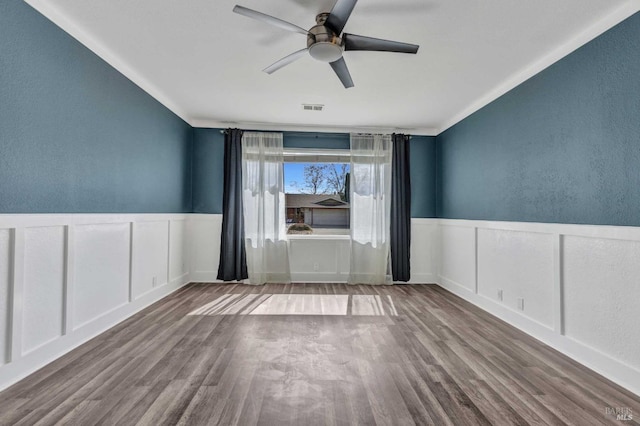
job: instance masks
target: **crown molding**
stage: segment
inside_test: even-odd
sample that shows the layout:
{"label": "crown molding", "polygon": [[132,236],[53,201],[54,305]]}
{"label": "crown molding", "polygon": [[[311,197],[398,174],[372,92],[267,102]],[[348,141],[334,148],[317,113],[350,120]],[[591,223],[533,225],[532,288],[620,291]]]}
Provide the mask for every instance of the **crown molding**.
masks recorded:
{"label": "crown molding", "polygon": [[281,124],[250,122],[231,122],[221,121],[214,118],[195,118],[188,115],[185,110],[172,101],[166,93],[125,62],[121,57],[85,30],[70,20],[48,0],[23,0],[78,41],[187,123],[193,127],[214,128],[242,127],[256,130],[273,131],[332,132],[347,133],[359,132],[368,133],[404,133],[413,135],[436,136],[458,123],[519,85],[640,10],[640,0],[630,0],[586,29],[521,70],[508,78],[436,128],[425,127],[413,128],[369,127],[355,127],[332,125]]}
{"label": "crown molding", "polygon": [[44,0],[23,0],[28,4],[99,57],[171,111],[184,121],[189,124],[189,118],[185,111],[176,104],[159,88],[153,84],[133,68],[126,63],[123,59],[88,32],[73,22],[55,7],[50,1]]}
{"label": "crown molding", "polygon": [[195,128],[217,128],[240,127],[254,130],[275,131],[337,132],[342,133],[353,133],[357,132],[370,133],[389,133],[398,132],[416,135],[436,136],[436,128],[401,128],[379,127],[361,127],[285,124],[262,123],[252,122],[227,122],[208,118],[202,119],[192,118],[167,95],[158,87],[152,83],[132,67],[116,53],[105,45],[84,29],[76,24],[50,2],[46,0],[23,0],[52,22],[74,38],[115,69],[187,123]]}
{"label": "crown molding", "polygon": [[513,89],[527,80],[589,42],[640,10],[640,0],[628,0],[627,2],[586,29],[521,70],[517,72],[478,99],[462,111],[443,123],[436,133],[438,135]]}

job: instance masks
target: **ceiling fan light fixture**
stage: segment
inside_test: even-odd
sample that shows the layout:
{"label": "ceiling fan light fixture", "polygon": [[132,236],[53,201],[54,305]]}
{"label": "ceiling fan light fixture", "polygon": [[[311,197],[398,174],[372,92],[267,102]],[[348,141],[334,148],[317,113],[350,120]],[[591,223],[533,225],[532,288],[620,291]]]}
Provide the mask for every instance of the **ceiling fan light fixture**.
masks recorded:
{"label": "ceiling fan light fixture", "polygon": [[309,47],[309,52],[310,56],[319,61],[324,62],[330,63],[335,61],[341,58],[343,53],[343,49],[340,45],[329,42],[317,42]]}
{"label": "ceiling fan light fixture", "polygon": [[290,31],[306,35],[307,41],[307,47],[290,54],[264,69],[263,71],[270,74],[293,62],[308,52],[313,59],[322,62],[329,63],[332,69],[338,77],[345,88],[355,87],[346,63],[343,57],[343,52],[351,50],[408,53],[416,54],[418,50],[418,45],[344,33],[343,30],[358,0],[336,0],[330,13],[321,13],[316,16],[316,25],[307,30],[283,20],[263,13],[237,5],[233,8],[234,12],[269,24]]}

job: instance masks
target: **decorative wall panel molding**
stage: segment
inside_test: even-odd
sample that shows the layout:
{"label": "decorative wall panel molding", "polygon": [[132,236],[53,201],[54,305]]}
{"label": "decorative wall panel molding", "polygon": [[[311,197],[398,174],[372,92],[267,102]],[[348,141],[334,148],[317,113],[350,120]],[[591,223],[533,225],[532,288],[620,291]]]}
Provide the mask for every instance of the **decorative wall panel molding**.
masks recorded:
{"label": "decorative wall panel molding", "polygon": [[0,390],[6,387],[123,320],[189,282],[189,275],[186,268],[185,235],[188,215],[182,214],[62,214],[23,215],[0,215]]}
{"label": "decorative wall panel molding", "polygon": [[479,221],[439,219],[442,249],[437,282],[443,287],[520,329],[635,393],[640,395],[640,329],[637,325],[637,302],[640,298],[640,228],[634,227]]}
{"label": "decorative wall panel molding", "polygon": [[[640,300],[640,228],[626,227],[433,219],[413,219],[411,249],[412,283],[436,283],[632,391],[640,395],[640,329],[636,324],[636,300]],[[103,215],[0,215],[0,389],[4,388],[189,282],[216,282],[222,216],[201,214]],[[348,238],[319,238],[315,239],[292,239],[294,260],[293,277],[296,282],[345,281],[348,270]]]}

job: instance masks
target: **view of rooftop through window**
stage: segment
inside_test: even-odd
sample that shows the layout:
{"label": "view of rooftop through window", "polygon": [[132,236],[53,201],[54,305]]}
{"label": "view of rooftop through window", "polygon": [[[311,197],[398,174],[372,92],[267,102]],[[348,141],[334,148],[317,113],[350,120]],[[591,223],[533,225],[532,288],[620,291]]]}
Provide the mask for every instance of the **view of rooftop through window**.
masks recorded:
{"label": "view of rooftop through window", "polygon": [[345,235],[349,233],[350,216],[348,195],[349,191],[349,163],[285,163],[284,168],[287,220],[289,227],[288,233],[293,234],[336,235]]}

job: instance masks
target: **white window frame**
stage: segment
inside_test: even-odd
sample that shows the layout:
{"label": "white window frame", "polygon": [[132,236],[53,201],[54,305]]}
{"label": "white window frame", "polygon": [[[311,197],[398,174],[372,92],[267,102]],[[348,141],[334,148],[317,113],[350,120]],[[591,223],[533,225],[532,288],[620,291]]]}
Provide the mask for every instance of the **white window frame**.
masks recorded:
{"label": "white window frame", "polygon": [[[283,148],[284,163],[351,163],[351,153],[349,149],[330,149],[308,148]],[[287,240],[304,239],[329,240],[350,240],[351,235],[321,235],[287,234]]]}

